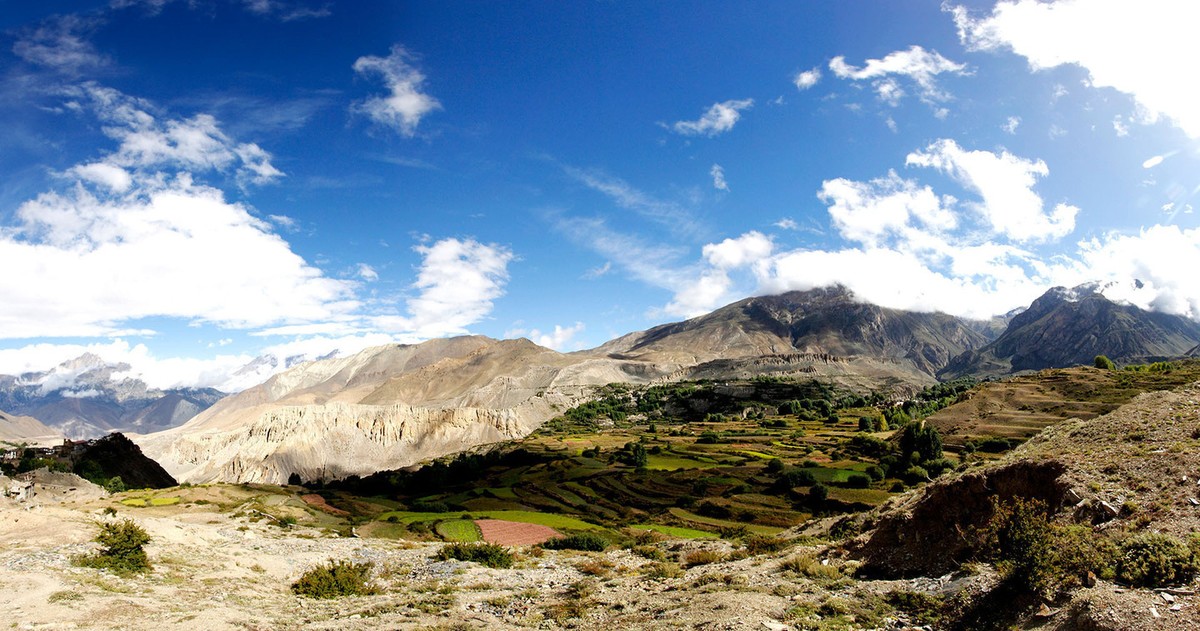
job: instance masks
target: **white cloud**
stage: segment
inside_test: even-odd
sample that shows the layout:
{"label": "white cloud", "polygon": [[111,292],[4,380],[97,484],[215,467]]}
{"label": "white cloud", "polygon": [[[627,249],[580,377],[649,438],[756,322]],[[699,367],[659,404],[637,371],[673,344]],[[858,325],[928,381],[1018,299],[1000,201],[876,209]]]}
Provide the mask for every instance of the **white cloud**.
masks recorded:
{"label": "white cloud", "polygon": [[277,17],[282,21],[287,22],[305,19],[326,17],[332,14],[328,7],[315,8],[300,6],[294,6],[290,3],[279,0],[244,0],[243,4],[250,12],[265,16]]}
{"label": "white cloud", "polygon": [[1175,0],[1146,0],[1135,2],[1104,0],[1042,2],[1038,0],[1005,0],[996,4],[988,16],[975,18],[962,6],[951,8],[963,43],[973,50],[996,50],[1007,48],[1024,57],[1034,71],[1072,63],[1089,72],[1089,83],[1096,88],[1112,88],[1132,96],[1150,117],[1165,116],[1192,138],[1200,138],[1200,95],[1186,73],[1181,74],[1180,61],[1200,59],[1200,38],[1195,37],[1195,27],[1200,21],[1200,4]]}
{"label": "white cloud", "polygon": [[963,187],[981,196],[981,202],[968,204],[986,220],[992,230],[1019,241],[1038,241],[1063,237],[1074,229],[1078,207],[1060,203],[1047,213],[1042,198],[1032,190],[1038,178],[1050,174],[1047,165],[1041,160],[1033,161],[1022,159],[1005,151],[998,154],[980,150],[963,150],[954,140],[942,139],[931,144],[925,150],[909,153],[906,164],[934,168],[952,177]]}
{"label": "white cloud", "polygon": [[702,249],[703,258],[713,266],[719,269],[730,269],[748,266],[770,255],[774,247],[772,241],[766,236],[756,231],[752,231],[737,238],[726,239],[719,243],[705,245]]}
{"label": "white cloud", "polygon": [[607,196],[621,207],[634,211],[644,217],[662,225],[683,236],[694,236],[703,231],[702,227],[688,210],[676,203],[659,199],[636,188],[623,180],[597,170],[584,170],[571,167],[564,167],[564,172],[570,177],[590,188]]}
{"label": "white cloud", "polygon": [[602,266],[588,270],[582,277],[590,280],[599,278],[607,274],[611,271],[612,267],[611,261],[606,261]]}
{"label": "white cloud", "polygon": [[75,166],[70,170],[70,174],[83,180],[104,186],[114,193],[123,193],[129,190],[133,182],[130,173],[121,167],[105,163],[92,163]]}
{"label": "white cloud", "polygon": [[578,350],[570,347],[578,344],[573,344],[575,336],[582,332],[586,328],[582,322],[576,322],[573,326],[566,327],[555,325],[553,331],[543,333],[537,329],[529,330],[529,339],[538,345],[553,349],[557,351]]}
{"label": "white cloud", "polygon": [[419,293],[405,302],[409,316],[389,315],[374,316],[368,319],[377,328],[385,331],[400,332],[410,339],[425,339],[466,333],[469,325],[479,322],[491,312],[494,300],[503,295],[508,276],[507,266],[513,259],[512,251],[502,246],[483,244],[471,239],[446,238],[428,246],[424,245],[413,248],[424,257],[414,287]]}
{"label": "white cloud", "polygon": [[[271,155],[254,143],[235,143],[220,128],[215,118],[207,114],[199,114],[189,119],[170,119],[162,122],[151,113],[152,107],[148,102],[126,96],[119,91],[87,83],[83,88],[67,90],[69,95],[86,99],[97,117],[106,124],[103,130],[106,135],[120,143],[116,151],[108,155],[98,164],[76,166],[79,176],[109,184],[122,178],[114,174],[116,169],[139,171],[151,180],[157,171],[164,169],[180,169],[194,171],[226,171],[234,168],[239,181],[266,184],[284,175],[270,163]],[[108,173],[95,180],[97,169],[107,169]]]}
{"label": "white cloud", "polygon": [[1017,129],[1021,122],[1021,118],[1017,116],[1009,116],[1002,128],[1005,132],[1011,135],[1016,133]]}
{"label": "white cloud", "polygon": [[714,188],[720,190],[728,192],[730,190],[725,178],[724,170],[719,164],[713,164],[710,170],[710,174],[712,178]]}
{"label": "white cloud", "polygon": [[683,135],[701,135],[714,136],[731,130],[741,117],[741,110],[751,108],[755,102],[754,99],[730,100],[712,105],[697,121],[679,121],[673,124],[672,129],[676,132]]}
{"label": "white cloud", "polygon": [[812,88],[820,81],[822,74],[817,66],[814,68],[800,72],[794,77],[793,82],[797,89],[802,91]]}
{"label": "white cloud", "polygon": [[844,238],[861,243],[868,247],[876,247],[886,238],[900,235],[915,240],[914,231],[909,229],[915,219],[919,225],[914,228],[939,233],[956,227],[958,219],[950,209],[955,200],[951,198],[939,198],[929,186],[920,187],[915,181],[901,179],[893,170],[887,176],[866,182],[859,182],[841,178],[825,181],[817,197],[829,205],[829,212],[833,225]]}
{"label": "white cloud", "polygon": [[789,230],[797,230],[801,227],[794,219],[790,218],[783,218],[773,224],[775,226],[782,229]]}
{"label": "white cloud", "polygon": [[357,270],[357,275],[365,281],[371,282],[378,280],[379,276],[376,270],[371,266],[365,263],[359,263]]}
{"label": "white cloud", "polygon": [[1150,169],[1155,167],[1163,163],[1166,157],[1167,156],[1161,155],[1157,155],[1147,159],[1141,164],[1144,169]]}
{"label": "white cloud", "polygon": [[437,99],[423,91],[426,77],[410,63],[414,57],[402,47],[398,45],[393,47],[388,57],[364,56],[355,61],[353,69],[361,75],[381,77],[391,94],[385,97],[372,97],[356,105],[355,109],[377,122],[393,128],[405,136],[413,136],[420,121],[428,114],[443,107]]}
{"label": "white cloud", "polygon": [[1117,116],[1113,118],[1112,124],[1114,131],[1118,137],[1125,137],[1129,135],[1129,128],[1127,123],[1123,120],[1121,116]]}
{"label": "white cloud", "polygon": [[892,52],[881,59],[868,59],[861,68],[847,64],[843,56],[834,57],[829,64],[830,70],[840,78],[858,81],[870,81],[880,99],[889,104],[896,106],[905,93],[896,77],[905,77],[915,83],[922,100],[931,103],[944,101],[950,98],[937,84],[937,76],[944,73],[961,75],[966,73],[965,65],[953,62],[935,51],[929,51],[915,45],[906,50]]}
{"label": "white cloud", "polygon": [[100,24],[99,20],[78,15],[67,15],[52,18],[36,28],[21,33],[12,49],[16,55],[29,62],[48,67],[71,76],[76,76],[108,66],[112,61],[97,51],[86,36]]}
{"label": "white cloud", "polygon": [[150,113],[151,105],[90,83],[66,92],[104,123],[104,133],[118,142],[118,148],[101,159],[74,166],[61,175],[69,184],[21,204],[14,214],[15,224],[0,230],[0,259],[5,261],[6,273],[0,277],[0,293],[6,305],[0,312],[0,338],[116,335],[141,318],[171,317],[232,327],[255,327],[296,320],[328,318],[357,308],[350,284],[329,278],[291,251],[289,245],[240,204],[227,201],[222,191],[193,181],[204,172],[234,170],[250,179],[275,176],[267,154],[256,146],[236,143],[221,131],[213,118],[202,114],[187,120],[161,120]]}

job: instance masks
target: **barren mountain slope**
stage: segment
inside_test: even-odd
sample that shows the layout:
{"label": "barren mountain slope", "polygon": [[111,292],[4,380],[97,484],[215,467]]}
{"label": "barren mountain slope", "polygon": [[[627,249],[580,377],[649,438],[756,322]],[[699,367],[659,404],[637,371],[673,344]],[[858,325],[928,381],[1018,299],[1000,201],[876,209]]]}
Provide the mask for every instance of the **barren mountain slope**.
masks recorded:
{"label": "barren mountain slope", "polygon": [[284,482],[295,472],[305,479],[325,479],[406,466],[419,461],[525,435],[584,395],[589,387],[617,381],[644,382],[670,372],[626,361],[564,355],[523,340],[494,341],[483,336],[434,340],[418,345],[395,345],[370,348],[350,357],[309,363],[281,373],[261,385],[223,400],[179,429],[135,438],[146,452],[180,481],[198,482],[214,480]]}
{"label": "barren mountain slope", "polygon": [[0,441],[11,443],[24,443],[34,445],[60,444],[64,438],[61,433],[43,424],[35,418],[24,416],[14,416],[0,411]]}
{"label": "barren mountain slope", "polygon": [[938,372],[939,378],[948,379],[969,375],[1000,375],[1018,371],[1091,364],[1096,355],[1105,355],[1119,364],[1141,363],[1185,356],[1200,340],[1200,324],[1179,316],[1145,311],[1135,306],[1113,302],[1100,293],[1096,285],[1090,284],[1070,289],[1056,286],[1034,301],[1027,310],[1013,317],[1004,333],[994,341],[981,348],[963,353]]}
{"label": "barren mountain slope", "polygon": [[894,365],[895,369],[928,380],[954,356],[987,343],[983,327],[971,327],[967,322],[945,314],[906,312],[860,302],[845,288],[836,286],[746,299],[691,320],[657,327],[618,338],[599,347],[593,352],[619,357],[692,364],[718,359],[796,354],[828,355],[842,359],[863,358]]}

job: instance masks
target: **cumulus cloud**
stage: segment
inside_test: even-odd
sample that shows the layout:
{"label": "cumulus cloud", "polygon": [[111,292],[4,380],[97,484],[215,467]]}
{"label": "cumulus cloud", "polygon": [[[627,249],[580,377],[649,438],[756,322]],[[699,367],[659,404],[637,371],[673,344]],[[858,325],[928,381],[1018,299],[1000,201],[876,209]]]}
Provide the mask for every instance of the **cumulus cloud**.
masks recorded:
{"label": "cumulus cloud", "polygon": [[87,85],[71,93],[104,123],[104,132],[118,142],[118,148],[99,160],[74,166],[61,175],[68,184],[21,204],[14,214],[15,223],[0,232],[0,259],[6,261],[6,273],[0,277],[0,293],[6,305],[0,312],[0,338],[114,335],[141,318],[170,317],[240,328],[331,317],[357,308],[350,284],[328,278],[291,250],[289,245],[244,206],[227,200],[223,191],[194,181],[199,174],[230,170],[249,180],[278,177],[265,152],[253,145],[240,144],[227,137],[212,118],[202,115],[187,120],[159,119],[145,103],[108,89]]}
{"label": "cumulus cloud", "polygon": [[574,347],[578,345],[573,338],[585,329],[583,322],[577,322],[573,325],[566,327],[555,325],[552,331],[543,333],[537,329],[529,331],[528,336],[530,340],[539,345],[559,351],[578,350]]}
{"label": "cumulus cloud", "polygon": [[728,192],[730,190],[725,178],[724,169],[718,164],[713,164],[710,170],[710,174],[712,178],[713,186],[715,189]]}
{"label": "cumulus cloud", "polygon": [[742,110],[752,107],[754,103],[754,99],[745,99],[741,100],[730,100],[712,105],[697,121],[679,121],[673,124],[671,128],[678,134],[693,136],[703,135],[712,137],[731,130],[740,119]]}
{"label": "cumulus cloud", "polygon": [[480,243],[472,239],[447,238],[428,245],[421,245],[414,248],[423,258],[414,287],[419,293],[406,301],[408,316],[384,315],[371,317],[370,322],[380,330],[404,334],[405,338],[414,340],[466,333],[469,325],[479,322],[491,312],[494,300],[503,295],[508,276],[507,266],[513,259],[512,251],[502,246]]}
{"label": "cumulus cloud", "polygon": [[425,75],[411,64],[413,57],[403,46],[395,45],[388,57],[368,56],[360,57],[353,65],[354,70],[361,75],[382,78],[390,93],[383,97],[371,97],[355,105],[355,110],[365,115],[375,122],[391,127],[401,134],[410,137],[415,135],[418,124],[428,114],[443,107],[438,100],[425,92]]}
{"label": "cumulus cloud", "polygon": [[989,15],[974,17],[962,6],[951,7],[961,40],[969,49],[989,51],[1008,49],[1026,58],[1034,71],[1069,64],[1079,66],[1088,72],[1090,85],[1097,88],[1112,88],[1132,96],[1151,118],[1163,115],[1192,138],[1200,137],[1200,94],[1188,79],[1179,75],[1177,60],[1200,59],[1200,39],[1195,37],[1195,25],[1200,22],[1200,5],[1174,0],[1149,0],[1133,3],[1117,0],[1064,1],[1005,0],[996,4]]}
{"label": "cumulus cloud", "polygon": [[868,59],[863,66],[858,67],[848,64],[843,56],[834,57],[829,64],[829,69],[839,78],[857,81],[870,81],[880,99],[891,105],[897,105],[906,93],[898,80],[905,77],[915,84],[921,99],[932,104],[949,99],[949,95],[938,86],[937,77],[941,74],[966,74],[966,65],[953,62],[935,51],[929,51],[915,45],[906,50],[892,52],[881,59]]}
{"label": "cumulus cloud", "polygon": [[885,177],[862,183],[842,178],[825,181],[817,197],[829,205],[829,213],[833,225],[843,237],[875,248],[885,237],[896,236],[915,239],[921,231],[942,232],[956,227],[957,221],[955,214],[950,210],[956,200],[937,196],[929,186],[920,186],[914,181],[901,179],[893,170]]}
{"label": "cumulus cloud", "polygon": [[99,163],[76,167],[76,174],[95,182],[98,175],[104,183],[121,182],[125,179],[115,169],[134,170],[148,174],[165,169],[196,171],[233,171],[241,183],[265,184],[281,178],[284,174],[271,164],[271,155],[254,143],[237,143],[223,133],[213,115],[199,114],[189,119],[161,119],[153,114],[153,106],[142,100],[130,97],[116,90],[88,83],[84,87],[66,90],[67,94],[87,103],[101,122],[105,123],[103,130],[106,135],[119,142],[118,148]]}
{"label": "cumulus cloud", "polygon": [[1021,122],[1021,118],[1017,116],[1009,116],[1002,128],[1007,134],[1015,134]]}
{"label": "cumulus cloud", "polygon": [[982,200],[978,202],[968,202],[968,206],[985,219],[993,231],[1019,241],[1039,241],[1063,237],[1074,229],[1078,208],[1061,202],[1048,212],[1042,199],[1033,189],[1037,179],[1049,175],[1048,166],[1041,160],[1027,160],[1003,151],[998,154],[981,150],[964,150],[954,140],[942,139],[931,144],[924,150],[910,153],[906,164],[934,168],[950,176],[966,189],[978,194]]}
{"label": "cumulus cloud", "polygon": [[819,68],[815,67],[814,68],[800,72],[794,77],[793,82],[798,90],[806,90],[815,86],[820,80],[822,76]]}

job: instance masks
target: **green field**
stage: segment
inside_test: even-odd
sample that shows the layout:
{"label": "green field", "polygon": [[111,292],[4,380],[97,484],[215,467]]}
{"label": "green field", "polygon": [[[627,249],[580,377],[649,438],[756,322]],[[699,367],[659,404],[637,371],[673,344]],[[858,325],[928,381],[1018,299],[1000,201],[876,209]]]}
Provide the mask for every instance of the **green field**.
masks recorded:
{"label": "green field", "polygon": [[682,520],[694,523],[722,528],[735,528],[744,527],[750,532],[758,534],[762,534],[773,535],[783,531],[786,528],[758,525],[707,517],[695,514],[680,508],[670,508],[669,513]]}
{"label": "green field", "polygon": [[[549,513],[526,511],[492,510],[488,511],[471,511],[470,515],[475,519],[486,518],[542,525],[557,529],[580,530],[605,530],[602,526],[586,522],[574,517]],[[379,515],[380,520],[388,520],[392,517],[396,517],[399,523],[410,524],[416,522],[423,522],[449,520],[461,518],[463,511],[455,511],[443,513],[415,512],[403,511],[390,511]]]}
{"label": "green field", "polygon": [[661,454],[647,456],[647,469],[656,470],[699,469],[712,468],[718,466],[715,462],[703,462],[690,458]]}
{"label": "green field", "polygon": [[472,520],[458,519],[452,519],[443,521],[437,523],[435,530],[437,534],[447,541],[458,542],[471,542],[483,540],[479,527]]}

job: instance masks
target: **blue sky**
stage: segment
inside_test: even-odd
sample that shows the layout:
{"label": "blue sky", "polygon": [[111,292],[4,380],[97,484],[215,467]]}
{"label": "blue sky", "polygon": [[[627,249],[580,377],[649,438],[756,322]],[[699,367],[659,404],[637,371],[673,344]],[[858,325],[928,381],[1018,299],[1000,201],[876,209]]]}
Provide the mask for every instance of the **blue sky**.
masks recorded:
{"label": "blue sky", "polygon": [[1004,2],[722,3],[435,3],[254,0],[128,0],[42,3],[0,2],[0,264],[0,373],[43,370],[89,349],[156,385],[248,386],[266,372],[234,373],[256,356],[305,357],[468,332],[500,337],[524,336],[564,351],[592,347],[620,334],[699,314],[747,296],[843,282],[866,300],[893,307],[987,317],[1025,304],[1051,286],[1107,280],[1112,298],[1200,319],[1200,234],[1193,208],[1200,183],[1200,91],[1191,84],[1188,62],[1200,57],[1190,29],[1200,11],[1183,2]]}

